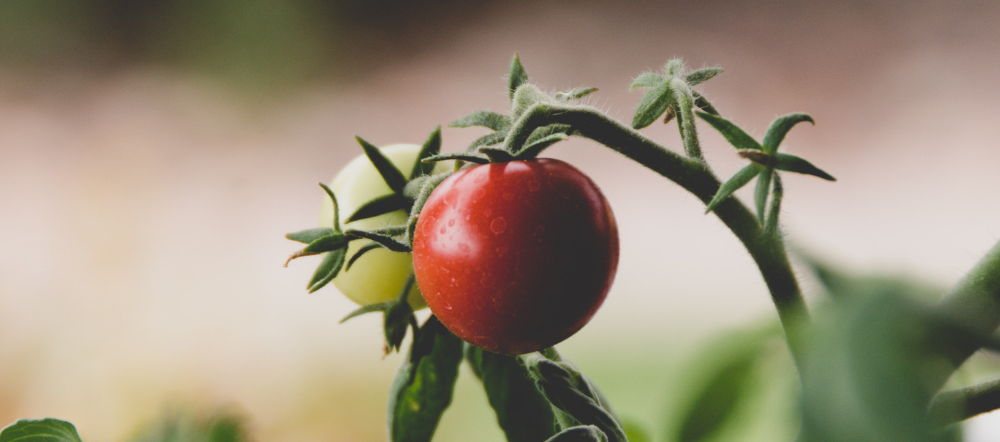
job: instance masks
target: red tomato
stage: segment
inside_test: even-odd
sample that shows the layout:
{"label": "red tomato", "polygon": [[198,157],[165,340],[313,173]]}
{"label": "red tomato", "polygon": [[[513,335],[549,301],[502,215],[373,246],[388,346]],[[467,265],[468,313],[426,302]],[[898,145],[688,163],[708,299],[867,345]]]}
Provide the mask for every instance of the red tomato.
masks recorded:
{"label": "red tomato", "polygon": [[487,164],[459,171],[440,184],[427,201],[418,219],[413,247],[413,262],[417,282],[430,309],[448,329],[467,342],[490,351],[507,354],[523,354],[549,347],[571,336],[586,324],[602,304],[615,276],[619,249],[616,223],[608,202],[590,179],[571,165],[553,158]]}

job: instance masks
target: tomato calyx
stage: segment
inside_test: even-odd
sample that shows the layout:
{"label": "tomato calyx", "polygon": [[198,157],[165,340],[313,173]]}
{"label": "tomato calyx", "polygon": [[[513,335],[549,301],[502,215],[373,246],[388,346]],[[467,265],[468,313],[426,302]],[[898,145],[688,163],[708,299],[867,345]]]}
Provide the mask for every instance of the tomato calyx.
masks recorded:
{"label": "tomato calyx", "polygon": [[450,123],[449,127],[462,128],[476,126],[484,127],[494,131],[473,141],[465,152],[430,156],[422,160],[427,163],[445,160],[456,160],[476,164],[482,164],[534,159],[546,148],[574,134],[573,127],[563,124],[552,124],[535,129],[521,145],[514,145],[510,136],[515,131],[526,110],[538,103],[563,103],[582,98],[596,91],[595,87],[579,87],[550,96],[528,82],[528,76],[516,52],[509,70],[508,88],[511,108],[509,116],[490,111],[477,111]]}

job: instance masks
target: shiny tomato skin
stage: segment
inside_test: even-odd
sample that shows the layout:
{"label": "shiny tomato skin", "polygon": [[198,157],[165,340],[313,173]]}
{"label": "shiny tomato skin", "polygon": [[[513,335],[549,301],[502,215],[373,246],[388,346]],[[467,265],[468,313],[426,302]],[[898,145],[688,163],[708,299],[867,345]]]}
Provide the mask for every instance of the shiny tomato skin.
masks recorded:
{"label": "shiny tomato skin", "polygon": [[417,282],[430,309],[447,328],[467,342],[493,352],[508,354],[522,354],[547,348],[573,335],[589,321],[603,302],[615,276],[619,251],[617,226],[609,204],[592,180],[571,165],[554,158],[486,164],[459,171],[440,184],[430,196],[419,215],[413,246],[413,262]]}

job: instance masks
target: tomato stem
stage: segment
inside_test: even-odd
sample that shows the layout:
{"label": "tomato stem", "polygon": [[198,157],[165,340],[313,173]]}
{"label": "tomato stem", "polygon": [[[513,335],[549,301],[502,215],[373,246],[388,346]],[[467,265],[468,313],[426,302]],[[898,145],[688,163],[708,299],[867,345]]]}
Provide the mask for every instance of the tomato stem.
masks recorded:
{"label": "tomato stem", "polygon": [[[521,146],[533,130],[544,125],[557,123],[570,125],[576,133],[604,145],[641,164],[676,183],[706,203],[710,202],[720,186],[719,181],[704,161],[699,158],[687,158],[663,147],[635,130],[605,115],[593,107],[552,103],[537,103],[525,111],[514,124],[507,139],[508,145]],[[803,326],[810,322],[810,316],[786,252],[782,236],[766,234],[755,215],[736,198],[728,198],[717,205],[714,212],[745,246],[757,265],[770,292],[786,335],[787,342],[801,372],[804,346]]]}

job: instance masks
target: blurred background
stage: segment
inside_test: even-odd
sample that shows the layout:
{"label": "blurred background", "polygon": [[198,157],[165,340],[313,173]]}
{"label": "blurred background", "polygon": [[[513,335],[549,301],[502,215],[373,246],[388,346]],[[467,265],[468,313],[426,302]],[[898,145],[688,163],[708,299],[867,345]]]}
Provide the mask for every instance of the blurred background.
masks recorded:
{"label": "blurred background", "polygon": [[[256,441],[384,441],[384,406],[400,354],[381,357],[380,317],[372,314],[338,326],[337,321],[355,307],[331,286],[309,296],[304,288],[315,264],[307,259],[280,266],[297,247],[282,235],[315,225],[322,194],[318,186],[361,150],[351,138],[358,134],[375,143],[422,142],[433,128],[478,109],[507,110],[506,73],[513,52],[518,51],[532,81],[551,91],[590,85],[601,90],[586,101],[627,122],[642,92],[627,90],[633,77],[682,56],[690,67],[721,66],[727,71],[699,88],[723,114],[759,138],[777,115],[807,111],[818,123],[793,129],[782,146],[838,177],[838,183],[787,174],[783,222],[792,252],[817,256],[851,272],[911,274],[933,286],[948,287],[1000,238],[1000,87],[1000,3],[995,1],[627,2],[509,0],[505,2],[314,0],[0,1],[0,426],[22,417],[54,416],[75,423],[85,440],[121,441],[173,409],[209,414],[220,407],[245,417]],[[601,186],[616,212],[621,231],[621,257],[617,280],[603,308],[587,328],[561,345],[562,352],[603,388],[620,414],[662,441],[671,435],[671,417],[701,347],[729,329],[768,323],[776,316],[759,274],[740,244],[698,201],[671,183],[590,142],[572,139],[547,151],[584,169]],[[502,441],[484,396],[465,370],[436,440]],[[792,393],[774,393],[773,407],[742,440],[792,440],[787,417]],[[743,165],[730,146],[708,126],[700,126],[706,156],[726,177]],[[444,151],[460,151],[483,130],[445,128]],[[968,440],[998,441],[998,418],[972,420]],[[672,148],[680,148],[675,123],[647,128],[644,133]],[[765,391],[794,391],[794,372],[778,362],[772,386]],[[800,270],[809,301],[819,303],[824,295],[809,270]]]}

